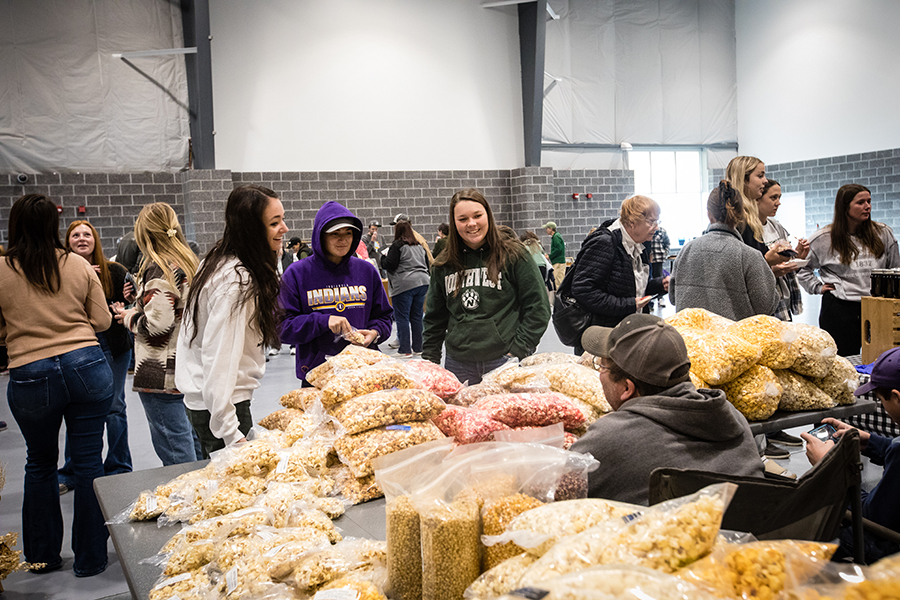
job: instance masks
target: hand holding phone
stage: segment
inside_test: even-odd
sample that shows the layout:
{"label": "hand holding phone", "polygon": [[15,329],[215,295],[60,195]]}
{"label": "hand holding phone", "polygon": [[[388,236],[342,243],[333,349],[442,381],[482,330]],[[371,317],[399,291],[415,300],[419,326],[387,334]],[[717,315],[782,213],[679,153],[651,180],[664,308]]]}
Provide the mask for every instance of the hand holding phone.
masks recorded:
{"label": "hand holding phone", "polygon": [[839,438],[835,436],[836,430],[831,424],[824,424],[809,431],[809,434],[823,442],[831,441],[835,443],[839,442]]}

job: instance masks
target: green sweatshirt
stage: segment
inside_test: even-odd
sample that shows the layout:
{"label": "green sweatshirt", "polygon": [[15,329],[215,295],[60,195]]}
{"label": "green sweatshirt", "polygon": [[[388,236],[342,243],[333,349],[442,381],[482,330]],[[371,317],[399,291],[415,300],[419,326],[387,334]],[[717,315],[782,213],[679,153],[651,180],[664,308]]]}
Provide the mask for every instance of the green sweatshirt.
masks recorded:
{"label": "green sweatshirt", "polygon": [[551,239],[551,247],[549,255],[549,260],[552,265],[565,263],[565,243],[562,237],[558,232],[555,231]]}
{"label": "green sweatshirt", "polygon": [[[439,364],[442,357],[442,346],[446,343],[447,351],[454,359],[467,362],[478,362],[492,360],[509,353],[521,359],[533,353],[547,327],[551,315],[547,291],[536,264],[524,251],[504,267],[496,285],[487,278],[486,258],[489,251],[485,245],[478,250],[464,249],[463,261],[466,268],[463,278],[457,278],[457,273],[446,265],[433,268],[426,304],[423,352],[423,358]],[[459,292],[453,295],[458,286]]]}

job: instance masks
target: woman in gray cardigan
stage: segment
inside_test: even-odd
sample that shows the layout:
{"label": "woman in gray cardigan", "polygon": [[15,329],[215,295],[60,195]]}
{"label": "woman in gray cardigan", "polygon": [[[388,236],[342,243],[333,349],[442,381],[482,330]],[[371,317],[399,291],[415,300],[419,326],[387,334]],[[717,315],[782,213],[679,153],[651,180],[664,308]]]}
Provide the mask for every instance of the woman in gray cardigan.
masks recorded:
{"label": "woman in gray cardigan", "polygon": [[735,228],[745,211],[740,195],[736,195],[730,184],[724,180],[710,194],[707,206],[710,225],[702,236],[687,243],[680,252],[675,262],[669,288],[670,298],[678,310],[689,308],[702,308],[736,321],[757,314],[772,315],[778,303],[775,286],[775,277],[761,253],[744,244],[740,235]]}
{"label": "woman in gray cardigan", "polygon": [[395,236],[386,256],[382,257],[381,266],[387,272],[389,289],[396,322],[399,345],[399,354],[406,357],[423,352],[423,326],[424,302],[428,289],[430,279],[427,253],[415,238],[409,221],[398,221],[395,226]]}

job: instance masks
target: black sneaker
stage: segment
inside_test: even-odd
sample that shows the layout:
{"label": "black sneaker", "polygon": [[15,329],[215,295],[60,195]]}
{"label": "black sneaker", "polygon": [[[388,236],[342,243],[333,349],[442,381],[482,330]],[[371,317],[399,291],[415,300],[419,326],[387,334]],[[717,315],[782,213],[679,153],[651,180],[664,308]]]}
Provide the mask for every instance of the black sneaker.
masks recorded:
{"label": "black sneaker", "polygon": [[767,440],[770,441],[787,446],[801,447],[804,443],[802,439],[789,434],[783,431],[780,431],[766,434]]}
{"label": "black sneaker", "polygon": [[6,422],[4,421],[0,421],[0,431],[3,431],[7,429],[8,427]]}
{"label": "black sneaker", "polygon": [[763,456],[770,459],[777,459],[775,460],[788,459],[790,456],[790,452],[787,450],[779,447],[768,443],[763,453]]}

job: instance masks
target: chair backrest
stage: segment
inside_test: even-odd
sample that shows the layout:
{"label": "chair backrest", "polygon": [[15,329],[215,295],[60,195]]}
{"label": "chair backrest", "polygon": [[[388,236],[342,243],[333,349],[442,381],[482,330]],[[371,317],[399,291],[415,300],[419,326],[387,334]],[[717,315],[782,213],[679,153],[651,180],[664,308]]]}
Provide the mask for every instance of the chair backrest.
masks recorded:
{"label": "chair backrest", "polygon": [[800,539],[816,541],[830,541],[837,537],[845,511],[855,497],[859,498],[862,466],[859,457],[859,440],[858,433],[854,430],[843,435],[834,448],[814,467],[797,481],[786,481],[734,476],[700,471],[671,468],[658,468],[652,472],[649,485],[649,501],[651,505],[663,501],[693,493],[713,483],[732,482],[739,485],[723,519],[722,528],[751,533],[760,539]]}

